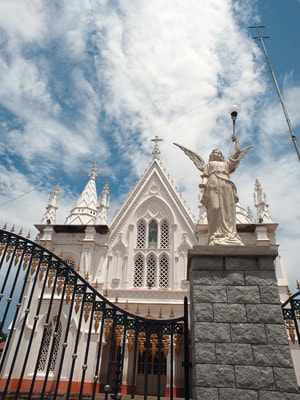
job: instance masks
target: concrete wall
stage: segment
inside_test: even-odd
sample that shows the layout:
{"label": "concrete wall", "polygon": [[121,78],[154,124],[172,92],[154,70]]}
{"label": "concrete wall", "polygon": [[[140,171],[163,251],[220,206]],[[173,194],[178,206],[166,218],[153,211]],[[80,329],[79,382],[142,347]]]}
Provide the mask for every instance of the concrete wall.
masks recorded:
{"label": "concrete wall", "polygon": [[239,400],[299,400],[300,396],[293,366],[279,300],[278,290],[273,261],[277,254],[277,249],[266,246],[197,246],[189,252],[189,277],[191,285],[191,316],[193,355],[193,399]]}

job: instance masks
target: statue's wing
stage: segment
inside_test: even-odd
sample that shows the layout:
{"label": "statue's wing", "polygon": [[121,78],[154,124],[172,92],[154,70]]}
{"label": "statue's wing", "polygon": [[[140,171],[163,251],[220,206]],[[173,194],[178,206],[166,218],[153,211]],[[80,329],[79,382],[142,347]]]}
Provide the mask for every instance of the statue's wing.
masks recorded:
{"label": "statue's wing", "polygon": [[203,171],[205,164],[205,162],[202,157],[199,156],[199,155],[192,151],[188,149],[183,146],[176,143],[173,144],[177,146],[194,162],[198,170]]}

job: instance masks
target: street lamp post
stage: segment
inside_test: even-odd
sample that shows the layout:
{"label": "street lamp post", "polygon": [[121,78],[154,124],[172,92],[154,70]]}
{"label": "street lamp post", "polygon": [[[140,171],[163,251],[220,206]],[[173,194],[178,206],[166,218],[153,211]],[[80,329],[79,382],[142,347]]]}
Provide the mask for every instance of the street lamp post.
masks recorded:
{"label": "street lamp post", "polygon": [[232,135],[234,138],[235,134],[235,123],[237,118],[238,112],[239,114],[240,108],[236,105],[234,105],[230,107],[229,112],[230,113],[233,124],[233,131]]}

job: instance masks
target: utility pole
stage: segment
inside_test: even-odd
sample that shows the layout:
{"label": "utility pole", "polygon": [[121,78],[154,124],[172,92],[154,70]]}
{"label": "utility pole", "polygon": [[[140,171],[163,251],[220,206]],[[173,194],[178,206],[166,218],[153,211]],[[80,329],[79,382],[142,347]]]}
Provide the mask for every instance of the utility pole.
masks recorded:
{"label": "utility pole", "polygon": [[249,28],[254,29],[256,29],[257,32],[257,36],[253,36],[252,38],[260,41],[262,47],[269,67],[274,83],[284,114],[290,133],[293,144],[298,157],[299,163],[300,161],[300,153],[296,135],[294,133],[289,116],[282,97],[277,81],[277,80],[272,67],[264,42],[264,39],[268,39],[270,37],[268,36],[262,36],[260,32],[260,28],[265,28],[265,26],[255,24],[254,26],[250,26]]}

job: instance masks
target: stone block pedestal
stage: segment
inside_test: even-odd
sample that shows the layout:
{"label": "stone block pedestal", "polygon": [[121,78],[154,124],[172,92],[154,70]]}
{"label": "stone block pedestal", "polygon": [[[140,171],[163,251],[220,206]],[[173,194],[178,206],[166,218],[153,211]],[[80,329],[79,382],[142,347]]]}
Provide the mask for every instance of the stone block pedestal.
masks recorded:
{"label": "stone block pedestal", "polygon": [[188,271],[191,288],[191,307],[193,399],[220,400],[300,400],[300,396],[288,344],[288,339],[282,316],[274,265],[274,260],[277,255],[277,249],[266,246],[195,246],[189,253]]}

